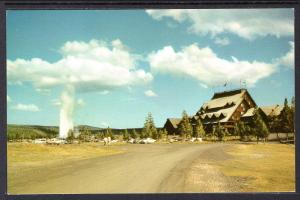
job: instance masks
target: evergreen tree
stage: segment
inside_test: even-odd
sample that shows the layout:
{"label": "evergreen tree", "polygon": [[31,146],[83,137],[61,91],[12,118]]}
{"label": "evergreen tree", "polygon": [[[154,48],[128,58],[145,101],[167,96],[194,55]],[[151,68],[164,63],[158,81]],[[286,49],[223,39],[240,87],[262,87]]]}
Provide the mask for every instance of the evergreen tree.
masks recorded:
{"label": "evergreen tree", "polygon": [[112,141],[114,138],[114,136],[112,131],[110,127],[109,126],[106,130],[105,137],[110,137]]}
{"label": "evergreen tree", "polygon": [[142,138],[150,137],[151,139],[154,135],[154,137],[157,137],[157,130],[154,123],[154,120],[151,113],[148,113],[148,116],[146,118],[142,132],[141,137]]}
{"label": "evergreen tree", "polygon": [[223,141],[225,136],[225,133],[222,126],[221,127],[220,121],[215,128],[215,134],[218,138],[219,141]]}
{"label": "evergreen tree", "polygon": [[128,141],[130,138],[130,136],[126,128],[123,134],[123,139],[124,141]]}
{"label": "evergreen tree", "polygon": [[143,129],[141,132],[140,137],[142,139],[147,138],[146,130]]}
{"label": "evergreen tree", "polygon": [[153,139],[160,139],[158,140],[162,139],[163,135],[163,130],[160,129],[158,132],[157,137]]}
{"label": "evergreen tree", "polygon": [[251,126],[246,125],[243,121],[239,121],[238,124],[237,122],[234,128],[234,135],[239,136],[241,141],[245,140],[246,138],[249,139],[249,137],[252,133],[252,131],[250,127]]}
{"label": "evergreen tree", "polygon": [[269,131],[267,126],[263,120],[260,114],[258,109],[256,108],[254,112],[254,119],[253,123],[254,127],[253,130],[254,134],[256,137],[257,139],[257,143],[259,139],[260,138],[264,139],[264,141],[266,140],[269,134]]}
{"label": "evergreen tree", "polygon": [[291,111],[290,116],[290,127],[291,125],[290,130],[293,132],[295,132],[294,120],[295,114],[295,97],[292,97],[291,102],[290,113]]}
{"label": "evergreen tree", "polygon": [[131,138],[136,139],[137,137],[137,133],[135,129],[133,129],[130,135]]}
{"label": "evergreen tree", "polygon": [[284,106],[282,111],[279,117],[279,122],[280,120],[281,127],[280,127],[282,131],[286,133],[286,138],[288,141],[288,133],[294,131],[294,120],[292,108],[289,107],[287,99],[285,98],[284,102]]}
{"label": "evergreen tree", "polygon": [[294,134],[295,134],[295,97],[293,96],[291,100],[291,127],[292,125],[291,129]]}
{"label": "evergreen tree", "polygon": [[186,112],[187,111],[183,111],[181,123],[180,121],[179,126],[179,130],[181,135],[184,140],[187,138],[190,138],[193,132],[192,127],[190,123],[189,118]]}
{"label": "evergreen tree", "polygon": [[166,129],[163,129],[162,138],[163,139],[167,139],[168,135],[168,133]]}
{"label": "evergreen tree", "polygon": [[66,139],[68,143],[73,143],[75,136],[74,138],[74,134],[73,130],[70,129],[68,132],[68,137]]}
{"label": "evergreen tree", "polygon": [[269,119],[269,127],[271,132],[273,132],[277,134],[277,139],[279,139],[279,132],[281,125],[280,119],[279,117],[274,115],[275,116],[270,116]]}
{"label": "evergreen tree", "polygon": [[203,125],[200,119],[199,119],[195,121],[197,122],[196,123],[194,131],[193,137],[200,138],[198,137],[202,138],[204,137],[206,133],[205,132]]}
{"label": "evergreen tree", "polygon": [[235,123],[233,134],[236,138],[237,137],[240,136],[240,132],[239,123]]}

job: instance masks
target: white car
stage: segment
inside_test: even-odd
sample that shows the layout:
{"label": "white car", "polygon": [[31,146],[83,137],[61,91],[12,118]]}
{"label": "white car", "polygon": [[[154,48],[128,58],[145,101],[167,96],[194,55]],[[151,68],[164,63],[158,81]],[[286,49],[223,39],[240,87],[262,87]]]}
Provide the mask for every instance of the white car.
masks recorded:
{"label": "white car", "polygon": [[128,143],[134,144],[135,142],[136,144],[136,140],[132,138],[129,140],[128,139]]}
{"label": "white car", "polygon": [[66,144],[66,140],[63,139],[53,138],[49,140],[48,139],[47,144],[56,144],[54,145]]}
{"label": "white car", "polygon": [[142,144],[151,144],[155,143],[156,140],[151,138],[145,138],[147,139],[143,139],[139,142]]}
{"label": "white car", "polygon": [[32,143],[37,144],[46,144],[46,139],[42,138],[43,139],[36,139],[32,141]]}

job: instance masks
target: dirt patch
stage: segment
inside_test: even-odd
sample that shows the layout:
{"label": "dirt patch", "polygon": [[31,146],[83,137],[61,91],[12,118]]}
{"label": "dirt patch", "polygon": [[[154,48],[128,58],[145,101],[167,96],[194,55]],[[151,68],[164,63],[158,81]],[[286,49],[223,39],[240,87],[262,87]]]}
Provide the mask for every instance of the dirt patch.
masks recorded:
{"label": "dirt patch", "polygon": [[232,156],[226,153],[225,149],[229,147],[227,145],[223,145],[213,149],[209,149],[204,152],[192,163],[188,169],[185,174],[184,187],[185,192],[236,192],[241,191],[242,187],[246,185],[249,180],[243,177],[229,177],[224,175],[218,168],[215,164],[218,162],[223,162],[232,158]]}

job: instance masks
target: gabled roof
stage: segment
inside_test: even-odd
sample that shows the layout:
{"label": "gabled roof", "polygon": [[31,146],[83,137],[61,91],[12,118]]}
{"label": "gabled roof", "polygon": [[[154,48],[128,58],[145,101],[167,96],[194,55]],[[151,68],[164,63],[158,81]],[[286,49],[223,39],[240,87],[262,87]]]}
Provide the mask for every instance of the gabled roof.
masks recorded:
{"label": "gabled roof", "polygon": [[207,120],[210,119],[220,119],[217,121],[221,122],[225,122],[228,121],[234,112],[244,99],[243,97],[246,92],[247,94],[247,90],[243,89],[238,89],[240,90],[226,91],[228,92],[215,93],[212,99],[209,101],[203,104],[203,105],[198,113],[199,116],[200,114],[201,119]]}
{"label": "gabled roof", "polygon": [[243,117],[250,117],[254,116],[255,108],[252,108],[248,109],[246,113],[241,116]]}
{"label": "gabled roof", "polygon": [[179,122],[180,124],[181,118],[168,118],[167,121],[170,121],[171,125],[175,128],[179,128],[178,127]]}
{"label": "gabled roof", "polygon": [[278,105],[266,106],[260,107],[264,113],[268,116],[276,116],[280,115],[280,114],[284,107],[285,106],[281,105],[276,104]]}
{"label": "gabled roof", "polygon": [[221,108],[228,106],[232,106],[240,103],[244,94],[246,93],[246,90],[242,89],[238,90],[219,93],[215,93],[211,100],[203,104],[202,108],[204,109],[208,109]]}

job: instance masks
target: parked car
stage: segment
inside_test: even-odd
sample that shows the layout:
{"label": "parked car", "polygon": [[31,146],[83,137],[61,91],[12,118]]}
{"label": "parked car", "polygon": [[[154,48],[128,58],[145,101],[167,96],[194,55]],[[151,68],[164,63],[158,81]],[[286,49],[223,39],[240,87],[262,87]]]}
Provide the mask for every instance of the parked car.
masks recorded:
{"label": "parked car", "polygon": [[32,143],[37,144],[46,144],[46,142],[47,142],[45,138],[40,138],[42,139],[36,139],[32,141]]}
{"label": "parked car", "polygon": [[56,145],[65,144],[67,143],[66,140],[63,139],[53,138],[49,140],[48,139],[47,144],[52,144]]}
{"label": "parked car", "polygon": [[147,139],[142,139],[140,142],[140,144],[152,144],[156,142],[156,140],[151,138],[145,138]]}

